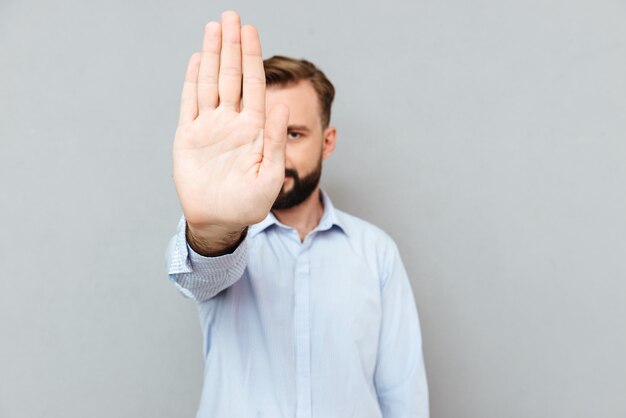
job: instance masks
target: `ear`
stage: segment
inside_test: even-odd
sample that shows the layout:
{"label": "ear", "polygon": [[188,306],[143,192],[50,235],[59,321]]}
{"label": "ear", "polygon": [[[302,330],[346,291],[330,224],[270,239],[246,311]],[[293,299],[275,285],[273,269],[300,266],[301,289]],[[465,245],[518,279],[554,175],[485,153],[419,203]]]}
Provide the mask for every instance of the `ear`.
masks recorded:
{"label": "ear", "polygon": [[325,159],[330,156],[333,152],[335,148],[336,140],[336,127],[330,126],[324,130],[323,137],[324,135],[323,143],[322,158]]}

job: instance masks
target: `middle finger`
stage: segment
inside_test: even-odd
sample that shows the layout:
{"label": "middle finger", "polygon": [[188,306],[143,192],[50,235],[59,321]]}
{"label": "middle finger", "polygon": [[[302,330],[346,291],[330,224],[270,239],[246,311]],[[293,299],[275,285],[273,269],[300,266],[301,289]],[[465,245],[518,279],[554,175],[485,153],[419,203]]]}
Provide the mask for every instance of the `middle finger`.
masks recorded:
{"label": "middle finger", "polygon": [[242,75],[241,60],[241,39],[240,18],[235,12],[227,11],[222,14],[222,44],[220,60],[219,77],[219,86],[218,84],[220,106],[231,107],[238,111],[241,92],[241,79]]}

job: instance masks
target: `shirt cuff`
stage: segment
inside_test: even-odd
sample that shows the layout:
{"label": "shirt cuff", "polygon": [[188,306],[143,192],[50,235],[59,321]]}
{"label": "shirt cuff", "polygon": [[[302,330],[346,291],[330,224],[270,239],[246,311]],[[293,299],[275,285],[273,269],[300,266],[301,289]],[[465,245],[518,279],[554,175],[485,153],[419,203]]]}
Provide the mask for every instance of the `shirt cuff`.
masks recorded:
{"label": "shirt cuff", "polygon": [[243,274],[247,265],[248,253],[248,236],[243,240],[232,253],[216,257],[205,257],[195,252],[188,244],[186,240],[186,222],[183,216],[179,222],[177,232],[170,242],[166,256],[166,263],[169,276],[181,293],[198,301],[204,301],[214,296],[221,291],[235,283]]}

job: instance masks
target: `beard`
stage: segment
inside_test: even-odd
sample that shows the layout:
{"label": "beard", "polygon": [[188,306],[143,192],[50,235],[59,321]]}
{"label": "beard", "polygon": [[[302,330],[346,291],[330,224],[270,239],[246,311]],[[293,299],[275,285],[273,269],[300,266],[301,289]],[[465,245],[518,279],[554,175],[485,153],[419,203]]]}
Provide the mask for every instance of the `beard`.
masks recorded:
{"label": "beard", "polygon": [[285,169],[285,178],[290,177],[293,179],[293,186],[289,191],[285,191],[284,185],[279,194],[272,207],[272,210],[280,210],[292,208],[304,202],[314,192],[318,185],[321,177],[322,165],[322,159],[320,158],[317,166],[312,172],[301,178],[295,169]]}

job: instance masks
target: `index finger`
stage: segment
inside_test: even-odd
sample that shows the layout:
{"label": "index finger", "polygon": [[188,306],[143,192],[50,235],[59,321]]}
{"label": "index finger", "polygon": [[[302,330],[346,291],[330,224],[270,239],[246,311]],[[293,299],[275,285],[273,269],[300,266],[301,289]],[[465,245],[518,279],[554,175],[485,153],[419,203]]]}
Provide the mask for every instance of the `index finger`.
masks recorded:
{"label": "index finger", "polygon": [[265,115],[265,100],[266,82],[262,56],[261,46],[258,34],[255,28],[250,25],[246,25],[241,29],[242,51],[243,83],[243,108],[247,111],[253,111]]}

